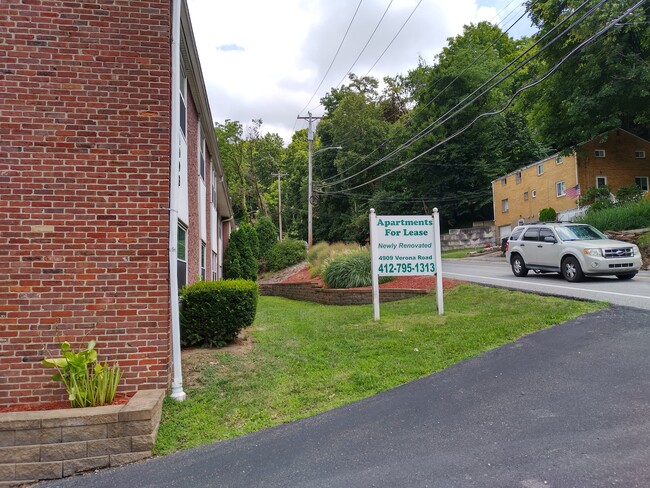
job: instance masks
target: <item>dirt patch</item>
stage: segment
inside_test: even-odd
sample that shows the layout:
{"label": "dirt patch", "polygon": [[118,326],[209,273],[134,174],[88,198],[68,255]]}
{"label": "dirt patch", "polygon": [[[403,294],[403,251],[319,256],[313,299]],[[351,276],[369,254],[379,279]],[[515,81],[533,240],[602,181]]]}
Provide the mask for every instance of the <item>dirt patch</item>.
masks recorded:
{"label": "dirt patch", "polygon": [[201,385],[200,378],[202,370],[206,366],[212,365],[216,366],[220,364],[218,355],[222,353],[227,353],[239,356],[244,356],[251,352],[253,348],[253,340],[246,331],[242,331],[236,339],[229,345],[219,348],[187,348],[182,350],[182,358],[183,380],[184,386],[192,387]]}
{"label": "dirt patch", "polygon": [[[71,407],[69,401],[54,401],[52,402],[48,402],[25,404],[20,404],[0,407],[0,413],[15,412],[38,411],[65,409],[71,409],[77,407]],[[125,395],[118,395],[110,405],[126,405],[129,401],[129,396]]]}

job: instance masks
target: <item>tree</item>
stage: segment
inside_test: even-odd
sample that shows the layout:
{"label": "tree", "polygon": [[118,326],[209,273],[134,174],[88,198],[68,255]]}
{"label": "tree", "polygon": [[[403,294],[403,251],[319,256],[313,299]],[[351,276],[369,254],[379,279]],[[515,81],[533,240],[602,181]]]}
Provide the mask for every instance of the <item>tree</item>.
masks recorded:
{"label": "tree", "polygon": [[277,228],[271,220],[270,218],[262,216],[257,219],[254,226],[257,236],[259,244],[259,250],[258,255],[260,267],[262,269],[266,269],[267,257],[269,250],[277,243],[278,232]]}
{"label": "tree", "polygon": [[224,273],[226,279],[245,279],[255,281],[257,280],[259,247],[259,241],[255,229],[250,224],[242,223],[239,228],[235,230],[231,233],[228,247],[226,249],[224,259]]}

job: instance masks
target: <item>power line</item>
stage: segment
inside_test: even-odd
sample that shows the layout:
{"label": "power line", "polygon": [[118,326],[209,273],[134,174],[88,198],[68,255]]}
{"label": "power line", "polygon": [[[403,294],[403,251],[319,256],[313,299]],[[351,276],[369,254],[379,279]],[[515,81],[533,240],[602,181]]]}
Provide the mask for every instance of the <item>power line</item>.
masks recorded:
{"label": "power line", "polygon": [[[345,191],[357,189],[379,180],[399,170],[445,143],[461,134],[467,130],[482,118],[504,112],[511,104],[520,93],[537,85],[545,80],[578,51],[592,43],[616,25],[620,20],[628,15],[641,6],[646,0],[641,0],[621,15],[606,25],[593,35],[582,42],[566,55],[539,79],[518,89],[501,109],[491,112],[487,112],[479,115],[464,127],[451,135],[445,138],[433,146],[407,161],[381,175],[363,183],[346,189]],[[331,194],[342,193],[343,189],[339,191],[325,192],[319,192],[322,194]]]}
{"label": "power line", "polygon": [[490,85],[468,102],[467,100],[492,82],[500,75],[532,50],[554,31],[586,5],[590,0],[585,0],[573,13],[557,25],[504,67],[442,115],[418,133],[392,151],[387,155],[358,172],[334,182],[330,182],[322,186],[331,187],[351,179],[394,156],[412,145],[434,130],[455,117],[464,110],[526,65],[577,25],[581,23],[607,0],[602,0],[579,19],[573,23],[530,57],[518,65],[508,74]]}

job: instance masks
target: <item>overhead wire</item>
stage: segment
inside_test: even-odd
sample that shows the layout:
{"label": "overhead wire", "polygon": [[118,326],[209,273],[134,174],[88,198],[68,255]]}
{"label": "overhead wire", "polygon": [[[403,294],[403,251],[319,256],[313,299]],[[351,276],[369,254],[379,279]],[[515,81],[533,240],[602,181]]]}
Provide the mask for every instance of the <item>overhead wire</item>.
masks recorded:
{"label": "overhead wire", "polygon": [[[371,168],[384,162],[415,143],[456,116],[486,94],[525,66],[577,25],[581,23],[607,0],[602,0],[579,19],[570,25],[530,57],[521,63],[511,72],[495,82],[489,85],[493,81],[531,51],[555,30],[572,17],[590,1],[585,0],[574,12],[553,28],[486,81],[457,103],[437,119],[388,154],[376,161],[357,173],[333,182],[329,182],[320,186],[325,187],[334,186],[349,180],[361,174]],[[468,99],[487,86],[489,86],[469,101]]]}
{"label": "overhead wire", "polygon": [[351,191],[362,187],[384,178],[389,175],[399,170],[445,143],[461,134],[467,130],[479,120],[485,117],[498,114],[504,112],[512,103],[517,96],[524,91],[533,87],[544,81],[571,57],[580,50],[594,42],[605,33],[615,26],[617,22],[624,18],[642,5],[647,0],[641,0],[634,5],[618,17],[607,24],[593,35],[583,41],[566,55],[540,78],[518,89],[501,109],[495,111],[482,113],[465,126],[426,150],[407,161],[377,177],[355,186],[349,187],[344,190],[323,192],[319,190],[318,193],[328,195]]}

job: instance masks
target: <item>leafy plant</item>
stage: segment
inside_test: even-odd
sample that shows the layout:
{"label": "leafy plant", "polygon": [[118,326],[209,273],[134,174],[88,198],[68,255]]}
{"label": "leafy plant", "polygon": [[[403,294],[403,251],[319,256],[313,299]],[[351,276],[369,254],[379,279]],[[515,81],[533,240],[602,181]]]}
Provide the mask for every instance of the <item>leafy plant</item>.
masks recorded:
{"label": "leafy plant", "polygon": [[616,194],[616,198],[619,203],[637,202],[642,199],[643,193],[642,189],[635,183],[629,184],[631,185],[622,186],[617,190]]}
{"label": "leafy plant", "polygon": [[557,216],[556,210],[550,207],[549,208],[545,208],[539,211],[539,220],[543,222],[552,222],[556,220]]}
{"label": "leafy plant", "polygon": [[276,243],[271,247],[266,256],[268,268],[272,271],[277,271],[301,262],[305,260],[306,256],[306,249],[303,241],[292,239],[286,239]]}
{"label": "leafy plant", "polygon": [[56,368],[57,372],[52,376],[53,380],[63,382],[68,393],[69,402],[72,407],[82,407],[99,406],[109,404],[114,400],[119,382],[122,376],[122,370],[116,365],[110,367],[107,363],[101,364],[97,362],[97,353],[94,348],[96,341],[89,341],[87,348],[76,353],[70,349],[70,344],[66,341],[61,344],[62,357],[44,359],[42,363],[44,366]]}
{"label": "leafy plant", "polygon": [[581,218],[576,220],[577,222],[590,224],[602,231],[618,231],[636,229],[640,229],[650,227],[650,200],[643,199],[635,203],[629,203],[596,211],[591,211]]}
{"label": "leafy plant", "polygon": [[259,242],[257,234],[253,226],[249,224],[242,224],[239,228],[231,233],[228,247],[226,248],[224,262],[225,277],[228,279],[243,279],[255,281],[257,279],[259,247]]}
{"label": "leafy plant", "polygon": [[259,251],[258,256],[260,265],[260,269],[265,270],[268,266],[268,254],[277,242],[277,229],[275,225],[269,217],[261,216],[256,222],[254,226],[258,238],[259,246]]}
{"label": "leafy plant", "polygon": [[[326,284],[331,288],[350,288],[372,286],[371,263],[371,258],[369,249],[359,249],[354,251],[338,255],[327,262],[322,277]],[[390,281],[393,277],[379,277],[379,283]]]}

